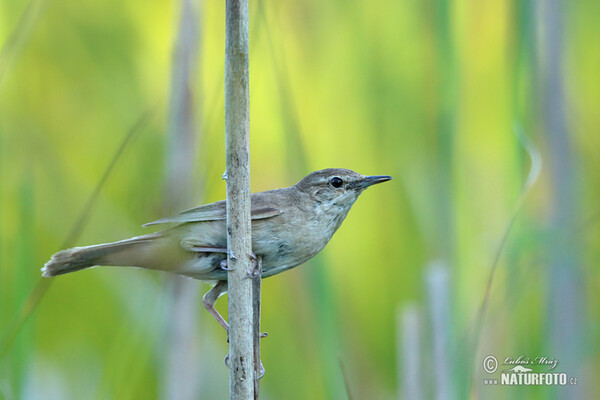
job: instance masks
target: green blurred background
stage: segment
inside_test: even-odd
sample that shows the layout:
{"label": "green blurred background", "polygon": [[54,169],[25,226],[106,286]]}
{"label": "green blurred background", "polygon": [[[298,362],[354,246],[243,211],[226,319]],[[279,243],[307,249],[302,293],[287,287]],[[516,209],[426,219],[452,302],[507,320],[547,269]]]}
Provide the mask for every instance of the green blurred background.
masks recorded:
{"label": "green blurred background", "polygon": [[[600,2],[594,0],[562,1],[496,0],[314,1],[258,1],[250,5],[251,144],[253,192],[291,185],[312,170],[341,166],[366,174],[391,174],[395,180],[365,192],[327,248],[305,265],[263,282],[262,327],[271,335],[262,341],[262,358],[267,372],[261,383],[262,399],[517,398],[595,398],[600,391],[600,275],[597,268],[600,257],[600,94]],[[166,274],[122,268],[98,268],[41,282],[39,268],[61,247],[111,241],[148,232],[139,225],[169,214],[167,159],[177,156],[169,145],[177,59],[173,57],[185,1],[143,1],[0,0],[0,352],[0,399],[227,399],[226,334],[202,308],[200,296],[209,286],[192,281],[191,305],[183,316],[189,350],[175,356],[171,332],[177,285]],[[197,136],[191,195],[175,202],[180,209],[225,198],[223,113],[224,3],[196,1],[184,14],[198,25],[199,43],[191,72],[192,118]],[[490,353],[499,359],[544,356],[560,361],[556,370],[579,378],[576,387],[502,387],[486,385],[482,361]],[[172,374],[169,358],[184,372]],[[112,161],[114,165],[102,186],[98,186]],[[216,306],[226,314],[226,296]],[[92,204],[88,218],[81,217],[87,204]],[[116,154],[127,136],[124,152]]]}

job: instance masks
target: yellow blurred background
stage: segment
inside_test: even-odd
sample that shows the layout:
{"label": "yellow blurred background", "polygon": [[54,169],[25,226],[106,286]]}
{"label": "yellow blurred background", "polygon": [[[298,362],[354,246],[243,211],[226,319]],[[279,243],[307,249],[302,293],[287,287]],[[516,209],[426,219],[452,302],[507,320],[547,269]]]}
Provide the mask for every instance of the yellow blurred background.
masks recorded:
{"label": "yellow blurred background", "polygon": [[[313,170],[337,166],[370,175],[391,174],[395,180],[366,190],[326,249],[305,265],[263,281],[262,328],[271,335],[262,341],[262,360],[267,372],[261,383],[262,399],[384,399],[422,397],[448,399],[477,398],[592,398],[599,393],[600,355],[600,244],[600,134],[600,5],[599,1],[455,0],[345,2],[308,0],[267,2],[250,3],[251,167],[253,192],[289,186]],[[0,399],[169,399],[168,384],[190,386],[191,399],[227,399],[226,335],[196,300],[189,365],[193,378],[172,382],[165,368],[170,349],[166,337],[172,308],[170,279],[162,273],[123,268],[96,268],[41,283],[39,270],[82,220],[70,246],[113,241],[150,231],[141,224],[163,217],[173,50],[181,17],[179,1],[143,1],[0,0],[0,347]],[[197,140],[194,198],[185,208],[225,198],[223,84],[225,29],[224,2],[197,1],[199,43],[192,88]],[[545,356],[559,360],[557,369],[579,378],[577,387],[485,387],[482,360],[489,353],[498,357]],[[92,196],[112,161],[116,162],[96,196]],[[80,219],[92,195],[89,218]],[[226,314],[226,296],[216,306]],[[199,295],[210,287],[197,281]],[[122,155],[116,153],[129,134]],[[486,312],[479,314],[487,292]]]}

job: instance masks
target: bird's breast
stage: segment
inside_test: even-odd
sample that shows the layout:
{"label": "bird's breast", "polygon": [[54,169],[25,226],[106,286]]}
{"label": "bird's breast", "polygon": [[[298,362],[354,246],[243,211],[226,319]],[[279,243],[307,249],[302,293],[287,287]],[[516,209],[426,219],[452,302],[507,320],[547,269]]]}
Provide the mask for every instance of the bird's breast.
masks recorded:
{"label": "bird's breast", "polygon": [[281,270],[292,268],[305,262],[312,258],[324,248],[340,225],[347,213],[330,213],[317,210],[313,212],[300,214],[304,217],[299,218],[298,215],[288,215],[282,214],[276,217],[259,221],[253,221],[253,246],[255,253],[263,256],[263,267],[265,272],[270,269]]}

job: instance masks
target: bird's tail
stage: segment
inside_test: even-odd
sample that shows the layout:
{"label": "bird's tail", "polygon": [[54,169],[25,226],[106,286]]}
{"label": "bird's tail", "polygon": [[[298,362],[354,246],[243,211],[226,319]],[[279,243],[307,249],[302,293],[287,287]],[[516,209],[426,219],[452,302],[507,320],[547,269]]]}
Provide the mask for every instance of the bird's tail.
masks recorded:
{"label": "bird's tail", "polygon": [[99,265],[139,266],[140,256],[145,253],[144,248],[159,236],[151,234],[116,242],[82,247],[77,247],[60,251],[54,254],[42,269],[42,277],[51,277],[68,273]]}

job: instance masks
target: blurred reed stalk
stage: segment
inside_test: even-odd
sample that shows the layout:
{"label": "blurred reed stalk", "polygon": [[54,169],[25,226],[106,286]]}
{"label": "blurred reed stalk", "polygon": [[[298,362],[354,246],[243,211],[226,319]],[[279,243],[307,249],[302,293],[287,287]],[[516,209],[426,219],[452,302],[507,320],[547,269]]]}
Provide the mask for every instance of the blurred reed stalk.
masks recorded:
{"label": "blurred reed stalk", "polygon": [[[194,180],[196,145],[195,107],[192,88],[196,71],[199,37],[199,18],[196,5],[193,0],[181,0],[179,26],[173,52],[168,127],[168,140],[164,197],[166,216],[194,205],[197,199]],[[200,378],[200,350],[198,346],[197,322],[198,318],[198,283],[190,279],[174,275],[168,277],[171,289],[167,317],[165,355],[166,360],[162,380],[162,397],[166,399],[179,400],[190,400],[198,398]]]}
{"label": "blurred reed stalk", "polygon": [[396,327],[397,335],[397,357],[398,383],[400,385],[398,393],[400,399],[412,399],[417,400],[423,398],[423,393],[422,386],[423,382],[422,373],[422,353],[423,345],[421,338],[423,334],[422,325],[422,315],[416,304],[407,304],[397,312],[397,323]]}
{"label": "blurred reed stalk", "polygon": [[557,398],[561,399],[590,398],[586,393],[583,376],[584,370],[581,366],[585,363],[583,356],[587,350],[585,332],[587,327],[585,321],[586,309],[584,277],[577,249],[578,241],[565,240],[565,232],[577,232],[576,223],[579,188],[566,116],[566,103],[563,74],[565,56],[563,43],[565,14],[562,0],[534,1],[537,21],[538,71],[539,83],[538,94],[541,107],[541,121],[542,131],[546,133],[549,171],[548,183],[550,192],[549,237],[546,250],[549,256],[548,274],[549,284],[546,301],[548,330],[549,334],[547,348],[550,355],[558,359],[563,370],[572,376],[579,376],[581,385],[557,388]]}
{"label": "blurred reed stalk", "polygon": [[451,318],[450,277],[450,272],[448,267],[443,261],[434,261],[429,264],[427,268],[425,277],[431,328],[432,340],[432,358],[431,363],[433,375],[433,384],[434,390],[433,397],[437,400],[447,400],[454,399],[454,388],[452,384],[452,364],[450,361],[451,326],[450,322]]}

